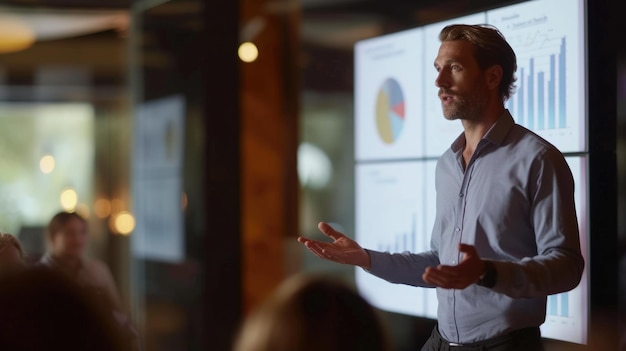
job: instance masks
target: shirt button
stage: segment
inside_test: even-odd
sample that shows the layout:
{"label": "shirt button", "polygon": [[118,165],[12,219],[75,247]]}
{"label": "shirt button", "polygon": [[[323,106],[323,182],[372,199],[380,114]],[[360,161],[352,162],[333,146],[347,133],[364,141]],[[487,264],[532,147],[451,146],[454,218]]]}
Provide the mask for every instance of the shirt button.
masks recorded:
{"label": "shirt button", "polygon": [[459,196],[462,197],[465,195],[462,193],[460,193]]}
{"label": "shirt button", "polygon": [[456,260],[454,260],[453,259],[452,264],[456,264]]}
{"label": "shirt button", "polygon": [[455,231],[458,232],[460,231],[460,228],[456,227],[458,228],[455,228]]}

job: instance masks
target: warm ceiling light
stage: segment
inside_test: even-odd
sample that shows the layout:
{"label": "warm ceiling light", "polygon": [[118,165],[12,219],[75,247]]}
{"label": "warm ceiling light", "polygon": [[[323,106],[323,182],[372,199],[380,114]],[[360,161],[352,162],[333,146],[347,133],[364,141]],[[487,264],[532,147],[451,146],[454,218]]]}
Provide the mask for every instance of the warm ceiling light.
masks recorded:
{"label": "warm ceiling light", "polygon": [[238,54],[240,59],[244,62],[250,63],[256,60],[258,56],[259,52],[257,47],[254,43],[250,42],[243,42],[239,47]]}
{"label": "warm ceiling light", "polygon": [[75,210],[78,203],[78,195],[74,189],[70,188],[66,188],[61,192],[60,199],[60,203],[62,207],[65,211],[73,211]]}
{"label": "warm ceiling light", "polygon": [[20,51],[29,48],[35,41],[35,35],[33,29],[31,28],[23,21],[19,17],[4,15],[0,15],[0,54]]}

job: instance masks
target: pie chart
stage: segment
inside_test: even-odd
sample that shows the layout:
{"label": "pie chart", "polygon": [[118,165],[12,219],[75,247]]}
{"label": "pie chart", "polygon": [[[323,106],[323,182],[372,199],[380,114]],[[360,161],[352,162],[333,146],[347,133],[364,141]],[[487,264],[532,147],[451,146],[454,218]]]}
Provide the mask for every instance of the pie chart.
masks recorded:
{"label": "pie chart", "polygon": [[402,90],[397,80],[391,78],[387,78],[379,89],[376,104],[376,121],[378,133],[382,141],[387,144],[392,144],[401,136],[405,121],[405,104]]}

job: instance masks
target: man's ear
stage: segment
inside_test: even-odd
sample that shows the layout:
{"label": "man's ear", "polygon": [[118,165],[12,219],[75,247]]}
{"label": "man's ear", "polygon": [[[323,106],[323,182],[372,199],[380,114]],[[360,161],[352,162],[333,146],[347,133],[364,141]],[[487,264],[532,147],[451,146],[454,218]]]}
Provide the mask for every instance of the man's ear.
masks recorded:
{"label": "man's ear", "polygon": [[487,85],[490,90],[493,89],[498,89],[501,81],[502,80],[503,72],[502,67],[499,65],[493,65],[485,70],[485,76]]}

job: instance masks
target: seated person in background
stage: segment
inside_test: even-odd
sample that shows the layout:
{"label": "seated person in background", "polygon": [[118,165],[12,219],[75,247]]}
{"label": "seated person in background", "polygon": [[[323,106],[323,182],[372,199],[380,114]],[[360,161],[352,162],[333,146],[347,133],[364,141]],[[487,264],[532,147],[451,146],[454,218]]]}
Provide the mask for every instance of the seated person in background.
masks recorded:
{"label": "seated person in background", "polygon": [[94,296],[112,313],[122,329],[126,331],[129,339],[138,339],[138,334],[122,307],[120,298],[113,278],[108,268],[103,262],[85,257],[84,252],[88,243],[87,221],[76,213],[60,212],[55,215],[50,222],[47,229],[48,251],[42,258],[40,263],[67,276]]}
{"label": "seated person in background", "polygon": [[88,243],[87,221],[76,213],[60,212],[55,215],[50,222],[47,229],[48,251],[41,259],[42,264],[66,275],[71,279],[103,298],[107,305],[113,310],[121,310],[121,301],[114,280],[107,266],[102,262],[84,257],[84,253]]}
{"label": "seated person in background", "polygon": [[10,273],[21,270],[24,266],[24,255],[22,247],[20,243],[13,235],[6,233],[0,233],[0,277]]}
{"label": "seated person in background", "polygon": [[129,345],[121,335],[115,322],[101,305],[69,278],[57,272],[39,266],[34,268],[24,269],[21,273],[0,277],[0,350],[38,351],[43,350],[86,351],[131,351]]}
{"label": "seated person in background", "polygon": [[234,351],[353,351],[382,351],[389,350],[388,341],[381,322],[374,309],[360,296],[353,290],[338,282],[323,278],[295,277],[282,284],[270,299],[257,310],[244,324]]}

